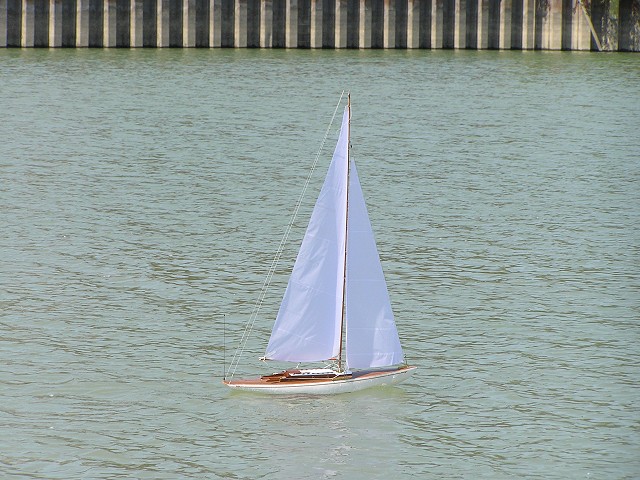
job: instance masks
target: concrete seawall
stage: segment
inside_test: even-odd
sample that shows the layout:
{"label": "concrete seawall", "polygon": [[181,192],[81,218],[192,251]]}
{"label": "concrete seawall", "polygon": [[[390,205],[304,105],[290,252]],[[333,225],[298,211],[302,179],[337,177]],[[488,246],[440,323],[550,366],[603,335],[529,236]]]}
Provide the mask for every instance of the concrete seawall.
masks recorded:
{"label": "concrete seawall", "polygon": [[517,49],[568,50],[597,50],[599,42],[603,50],[624,51],[640,51],[640,0],[577,0],[0,0],[0,47],[240,47],[283,48]]}

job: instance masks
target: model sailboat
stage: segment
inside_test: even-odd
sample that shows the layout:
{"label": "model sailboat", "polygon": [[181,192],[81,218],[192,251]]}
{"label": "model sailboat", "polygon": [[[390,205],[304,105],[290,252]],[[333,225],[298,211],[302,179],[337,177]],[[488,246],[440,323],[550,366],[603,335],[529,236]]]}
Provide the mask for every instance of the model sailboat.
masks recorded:
{"label": "model sailboat", "polygon": [[313,211],[267,346],[265,359],[298,363],[319,362],[333,362],[328,368],[304,369],[291,369],[253,379],[225,379],[224,383],[231,388],[275,394],[305,393],[310,394],[326,394],[352,392],[373,386],[395,384],[406,379],[417,368],[405,364],[386,285],[355,164],[349,155],[351,106],[349,99],[343,116],[340,134],[326,178]]}

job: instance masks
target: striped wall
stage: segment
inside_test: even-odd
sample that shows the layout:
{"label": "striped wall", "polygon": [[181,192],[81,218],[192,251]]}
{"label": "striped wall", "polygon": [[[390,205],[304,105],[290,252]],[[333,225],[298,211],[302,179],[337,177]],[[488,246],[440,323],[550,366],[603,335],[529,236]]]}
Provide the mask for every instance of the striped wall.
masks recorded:
{"label": "striped wall", "polygon": [[640,24],[638,0],[618,0],[618,12],[612,12],[608,0],[590,0],[587,11],[575,0],[0,0],[0,47],[238,47],[289,48],[368,48],[593,50],[597,48],[589,27],[587,12],[606,49],[640,51]]}

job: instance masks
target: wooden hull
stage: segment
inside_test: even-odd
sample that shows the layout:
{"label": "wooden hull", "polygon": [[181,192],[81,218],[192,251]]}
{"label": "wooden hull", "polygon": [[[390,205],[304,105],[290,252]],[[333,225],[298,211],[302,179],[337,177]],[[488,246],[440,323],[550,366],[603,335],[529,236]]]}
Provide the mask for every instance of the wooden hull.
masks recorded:
{"label": "wooden hull", "polygon": [[267,394],[336,394],[353,392],[376,386],[394,385],[407,379],[417,367],[413,366],[405,366],[398,368],[383,370],[374,370],[355,372],[351,375],[331,378],[312,378],[296,380],[287,379],[286,381],[273,381],[271,376],[253,379],[227,380],[223,382],[228,387],[242,391],[257,392]]}

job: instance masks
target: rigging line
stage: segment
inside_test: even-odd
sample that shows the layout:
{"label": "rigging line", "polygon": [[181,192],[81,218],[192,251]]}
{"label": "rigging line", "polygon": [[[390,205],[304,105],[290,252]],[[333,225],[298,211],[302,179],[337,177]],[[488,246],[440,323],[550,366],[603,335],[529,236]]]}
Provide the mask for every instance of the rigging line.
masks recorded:
{"label": "rigging line", "polygon": [[288,225],[278,247],[274,258],[268,270],[267,275],[262,285],[260,293],[247,323],[241,336],[240,342],[235,351],[228,369],[229,379],[233,378],[245,349],[249,337],[251,333],[259,312],[264,300],[274,274],[276,270],[298,213],[300,209],[305,194],[317,165],[340,105],[345,92],[342,91],[328,126],[316,155],[310,171],[303,186],[301,193],[296,203],[295,207]]}

